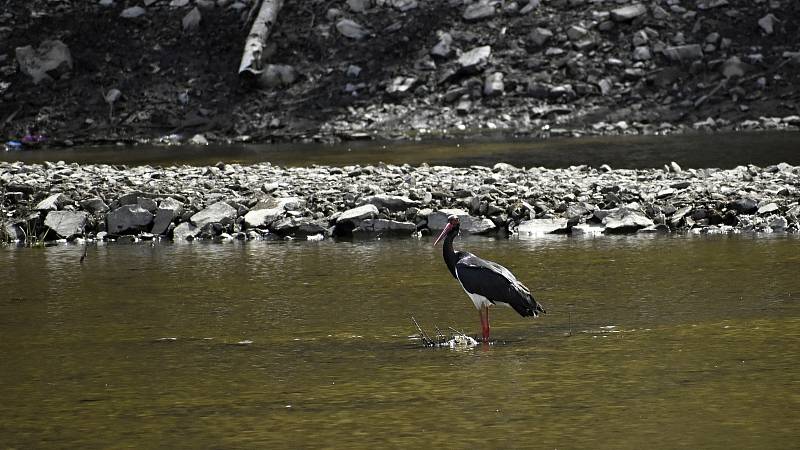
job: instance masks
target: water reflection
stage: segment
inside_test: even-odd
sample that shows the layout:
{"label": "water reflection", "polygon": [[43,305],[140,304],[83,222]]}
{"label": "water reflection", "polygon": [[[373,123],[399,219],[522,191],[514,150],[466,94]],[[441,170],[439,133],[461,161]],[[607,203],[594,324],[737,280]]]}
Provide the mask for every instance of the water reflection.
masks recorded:
{"label": "water reflection", "polygon": [[754,164],[762,166],[783,162],[800,165],[800,134],[793,132],[773,132],[704,133],[668,136],[617,136],[553,139],[485,139],[412,142],[350,142],[334,145],[306,144],[245,144],[195,147],[187,146],[176,147],[138,146],[133,150],[116,146],[45,149],[30,151],[0,152],[0,161],[23,161],[31,163],[63,160],[67,162],[142,165],[212,165],[219,162],[248,164],[267,161],[284,166],[375,164],[382,162],[393,164],[421,164],[462,166],[487,165],[503,162],[526,167],[562,167],[585,164],[597,167],[607,163],[616,168],[654,168],[676,160],[683,168],[704,168],[708,167],[731,168],[739,165]]}

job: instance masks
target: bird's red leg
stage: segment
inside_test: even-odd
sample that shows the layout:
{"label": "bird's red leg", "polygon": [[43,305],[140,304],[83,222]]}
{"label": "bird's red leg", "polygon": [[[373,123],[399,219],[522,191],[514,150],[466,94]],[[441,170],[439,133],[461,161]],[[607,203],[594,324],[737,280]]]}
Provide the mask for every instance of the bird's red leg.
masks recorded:
{"label": "bird's red leg", "polygon": [[489,307],[485,305],[485,313],[486,327],[485,331],[484,342],[489,342],[490,332],[489,311]]}
{"label": "bird's red leg", "polygon": [[483,338],[484,342],[486,339],[486,332],[487,328],[486,319],[484,315],[484,307],[482,307],[478,309],[478,311],[481,323],[481,326]]}
{"label": "bird's red leg", "polygon": [[483,342],[488,342],[490,334],[489,317],[489,310],[487,306],[482,306],[480,310],[481,323],[482,327]]}

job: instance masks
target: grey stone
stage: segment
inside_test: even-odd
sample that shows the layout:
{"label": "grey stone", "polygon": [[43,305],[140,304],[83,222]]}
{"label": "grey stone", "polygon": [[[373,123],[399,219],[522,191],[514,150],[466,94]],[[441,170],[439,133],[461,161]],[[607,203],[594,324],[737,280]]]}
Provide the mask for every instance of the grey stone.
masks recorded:
{"label": "grey stone", "polygon": [[107,232],[115,234],[135,233],[141,231],[146,231],[153,221],[153,214],[146,210],[136,205],[124,205],[106,215],[107,227]]}
{"label": "grey stone", "polygon": [[336,223],[351,222],[356,224],[361,221],[367,219],[372,219],[378,215],[378,210],[376,206],[371,204],[367,204],[354,208],[350,209],[344,212],[336,219]]}
{"label": "grey stone", "polygon": [[173,240],[176,242],[180,242],[184,241],[191,240],[196,237],[199,232],[199,228],[192,224],[188,222],[184,222],[175,227],[173,231]]}
{"label": "grey stone", "polygon": [[252,210],[244,215],[245,225],[249,228],[267,227],[276,220],[283,217],[284,209],[281,207],[275,207],[277,208],[259,209]]}
{"label": "grey stone", "polygon": [[169,208],[158,208],[155,214],[153,226],[150,232],[154,235],[163,235],[167,233],[174,219],[180,216],[175,209]]}
{"label": "grey stone", "polygon": [[642,15],[646,14],[647,10],[645,6],[639,3],[634,4],[614,9],[610,11],[610,15],[612,19],[617,22],[623,22],[630,21]]}
{"label": "grey stone", "polygon": [[476,21],[493,17],[496,12],[495,6],[493,4],[489,4],[484,1],[479,1],[479,2],[468,5],[464,11],[462,16],[465,21]]}
{"label": "grey stone", "polygon": [[768,214],[777,212],[779,210],[779,206],[774,202],[770,202],[768,203],[763,205],[758,208],[757,213],[761,215],[762,214]]}
{"label": "grey stone", "polygon": [[5,231],[5,234],[9,240],[14,241],[21,241],[25,239],[26,235],[22,228],[17,224],[3,222],[2,225]]}
{"label": "grey stone", "polygon": [[416,226],[414,223],[383,219],[366,219],[361,222],[357,230],[367,232],[386,232],[409,233],[416,231]]}
{"label": "grey stone", "polygon": [[435,231],[444,229],[449,216],[454,215],[458,217],[460,222],[460,231],[473,234],[479,234],[494,230],[496,226],[491,220],[484,218],[471,217],[467,211],[459,209],[441,209],[427,214],[427,224],[429,229]]}
{"label": "grey stone", "polygon": [[681,62],[701,59],[704,57],[701,46],[698,44],[690,44],[688,45],[683,45],[666,47],[662,52],[668,59]]}
{"label": "grey stone", "polygon": [[184,31],[193,31],[199,28],[200,23],[202,19],[202,16],[199,9],[195,6],[191,11],[184,16],[182,20],[182,26]]}
{"label": "grey stone", "polygon": [[16,58],[21,72],[31,77],[35,85],[44,80],[51,80],[54,78],[49,74],[57,72],[65,72],[71,70],[73,66],[73,62],[70,51],[66,44],[59,40],[45,40],[35,49],[31,46],[17,47],[15,51]]}
{"label": "grey stone", "polygon": [[652,57],[648,46],[640,46],[635,48],[632,55],[632,59],[636,61],[649,61]]}
{"label": "grey stone", "polygon": [[495,230],[496,226],[493,221],[487,218],[479,218],[471,217],[470,224],[466,227],[466,231],[472,234],[481,234],[491,232]]}
{"label": "grey stone", "polygon": [[67,239],[84,234],[84,228],[87,222],[87,213],[83,212],[67,211],[50,211],[47,215],[45,219],[44,225],[52,230],[59,236]]}
{"label": "grey stone", "polygon": [[406,12],[417,8],[418,4],[417,0],[391,0],[391,5],[396,9],[402,12]]}
{"label": "grey stone", "polygon": [[175,219],[181,216],[183,212],[183,204],[172,198],[166,198],[159,204],[155,214],[155,218],[151,233],[155,235],[163,235],[168,233],[171,225]]}
{"label": "grey stone", "polygon": [[142,16],[146,13],[145,9],[139,6],[134,6],[125,9],[121,12],[120,17],[128,19],[134,19]]}
{"label": "grey stone", "polygon": [[531,12],[539,7],[541,3],[541,0],[530,0],[526,5],[522,7],[519,11],[520,15],[525,15]]}
{"label": "grey stone", "polygon": [[746,73],[748,69],[748,65],[744,63],[737,56],[733,56],[729,58],[722,64],[721,69],[722,73],[725,78],[739,77],[743,77]]}
{"label": "grey stone", "polygon": [[773,14],[769,13],[763,17],[758,20],[758,25],[765,33],[769,35],[774,32],[774,25],[777,19]]}
{"label": "grey stone", "polygon": [[213,204],[191,216],[190,221],[197,227],[201,228],[209,223],[230,223],[237,215],[237,210],[223,201],[221,201]]}
{"label": "grey stone", "polygon": [[264,68],[262,72],[259,76],[259,83],[262,87],[271,88],[276,88],[288,86],[294,84],[297,79],[297,73],[295,67],[288,65],[267,64]]}
{"label": "grey stone", "polygon": [[109,208],[105,202],[101,199],[96,197],[85,200],[81,202],[81,207],[90,213],[95,214],[107,212]]}
{"label": "grey stone", "polygon": [[404,77],[400,76],[394,78],[392,82],[387,86],[386,91],[389,94],[397,97],[401,96],[410,92],[410,91],[418,81],[416,77]]}
{"label": "grey stone", "polygon": [[452,52],[452,37],[449,33],[443,32],[439,34],[439,40],[435,46],[431,50],[431,55],[438,57],[444,58],[449,57]]}
{"label": "grey stone", "polygon": [[565,233],[569,231],[569,221],[565,218],[547,218],[545,219],[533,219],[520,222],[517,228],[517,232],[521,235],[534,237],[546,234],[561,233]]}
{"label": "grey stone", "polygon": [[404,211],[411,207],[419,206],[419,202],[412,200],[406,196],[399,196],[382,194],[367,197],[363,199],[364,204],[370,204],[375,206],[378,208],[385,208],[391,211]]}
{"label": "grey stone", "polygon": [[358,23],[352,20],[348,19],[340,19],[336,24],[336,28],[339,33],[344,36],[351,39],[360,40],[365,38],[369,36],[369,31],[364,27]]}
{"label": "grey stone", "polygon": [[788,222],[785,217],[775,216],[769,220],[769,226],[775,231],[782,231],[787,228]]}
{"label": "grey stone", "polygon": [[347,0],[347,3],[351,11],[358,13],[361,13],[370,8],[372,1],[370,0]]}
{"label": "grey stone", "polygon": [[484,83],[483,94],[488,97],[496,96],[502,94],[504,90],[503,74],[499,72],[495,72],[486,76]]}
{"label": "grey stone", "polygon": [[653,226],[654,222],[643,214],[642,212],[625,208],[619,208],[606,216],[601,222],[605,225],[605,233],[623,233],[634,232],[639,229]]}
{"label": "grey stone", "polygon": [[136,205],[137,205],[153,213],[158,209],[156,202],[150,198],[145,197],[137,198]]}
{"label": "grey stone", "polygon": [[448,217],[454,215],[459,218],[462,230],[471,225],[471,218],[467,211],[459,209],[441,209],[427,214],[427,224],[429,229],[434,230],[442,230],[446,226]]}
{"label": "grey stone", "polygon": [[459,56],[458,62],[461,68],[467,70],[473,69],[477,70],[488,62],[491,52],[491,46],[481,46],[479,47],[473,48]]}
{"label": "grey stone", "polygon": [[578,41],[586,37],[589,32],[585,28],[575,25],[571,25],[567,30],[567,35],[570,41]]}
{"label": "grey stone", "polygon": [[540,47],[553,37],[553,32],[546,28],[538,27],[532,31],[529,35],[530,40],[535,44]]}
{"label": "grey stone", "polygon": [[61,193],[57,193],[49,196],[43,200],[38,203],[34,208],[35,210],[42,211],[56,210],[60,208],[66,199]]}

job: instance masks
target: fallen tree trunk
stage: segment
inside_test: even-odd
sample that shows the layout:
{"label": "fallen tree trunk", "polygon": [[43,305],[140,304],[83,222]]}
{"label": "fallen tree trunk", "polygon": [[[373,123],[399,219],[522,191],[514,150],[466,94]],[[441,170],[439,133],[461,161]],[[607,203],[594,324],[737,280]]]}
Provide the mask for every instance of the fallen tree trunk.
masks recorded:
{"label": "fallen tree trunk", "polygon": [[239,72],[240,76],[244,73],[259,74],[263,69],[263,52],[266,45],[266,41],[270,33],[276,22],[277,15],[283,5],[283,0],[263,0],[256,18],[251,28],[246,41],[240,65]]}

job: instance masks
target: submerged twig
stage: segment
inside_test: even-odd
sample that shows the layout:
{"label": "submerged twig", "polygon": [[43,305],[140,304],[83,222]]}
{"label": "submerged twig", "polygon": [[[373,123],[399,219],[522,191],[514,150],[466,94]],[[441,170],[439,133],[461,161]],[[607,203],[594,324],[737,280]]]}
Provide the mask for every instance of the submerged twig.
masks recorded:
{"label": "submerged twig", "polygon": [[434,340],[430,338],[427,334],[421,327],[414,317],[413,315],[411,318],[418,331],[419,332],[425,346],[435,346],[436,344]]}

